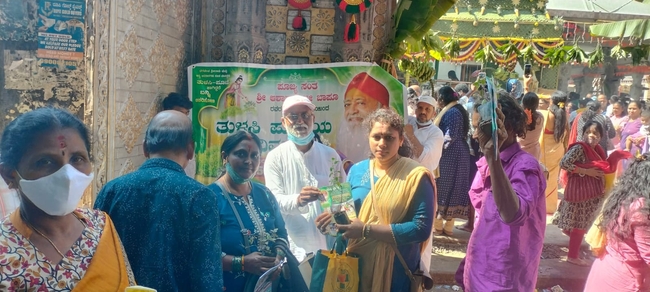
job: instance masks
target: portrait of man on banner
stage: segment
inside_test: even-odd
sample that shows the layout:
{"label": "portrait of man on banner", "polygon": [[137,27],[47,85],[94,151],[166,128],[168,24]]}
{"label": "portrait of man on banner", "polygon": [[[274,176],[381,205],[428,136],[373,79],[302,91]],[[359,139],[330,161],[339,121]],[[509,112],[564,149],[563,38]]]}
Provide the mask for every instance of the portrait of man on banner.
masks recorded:
{"label": "portrait of man on banner", "polygon": [[363,72],[353,77],[347,87],[344,97],[344,110],[343,119],[340,125],[337,135],[337,142],[336,149],[342,153],[354,163],[365,159],[369,157],[368,139],[367,131],[363,124],[364,119],[371,113],[376,110],[382,108],[388,108],[390,95],[388,89],[381,83],[367,73]]}

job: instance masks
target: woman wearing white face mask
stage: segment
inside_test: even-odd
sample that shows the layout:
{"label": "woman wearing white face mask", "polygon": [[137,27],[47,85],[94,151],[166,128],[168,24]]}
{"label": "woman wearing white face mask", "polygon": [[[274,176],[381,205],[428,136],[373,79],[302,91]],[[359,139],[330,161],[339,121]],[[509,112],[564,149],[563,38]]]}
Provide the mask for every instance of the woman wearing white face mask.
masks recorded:
{"label": "woman wearing white face mask", "polygon": [[109,217],[104,212],[76,208],[85,190],[93,179],[89,150],[89,139],[86,127],[81,121],[66,111],[52,108],[42,108],[21,115],[6,127],[0,141],[0,173],[10,188],[18,190],[21,202],[20,207],[0,224],[0,286],[12,291],[27,291],[45,289],[49,291],[87,291],[93,287],[114,291],[123,291],[127,286],[135,284],[118,236]]}

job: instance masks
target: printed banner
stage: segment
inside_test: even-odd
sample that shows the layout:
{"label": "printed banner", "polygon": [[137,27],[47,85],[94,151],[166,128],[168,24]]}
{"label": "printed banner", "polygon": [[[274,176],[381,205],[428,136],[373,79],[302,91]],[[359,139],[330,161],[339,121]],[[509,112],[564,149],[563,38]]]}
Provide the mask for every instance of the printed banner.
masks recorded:
{"label": "printed banner", "polygon": [[42,66],[51,67],[57,67],[62,65],[72,69],[76,68],[78,61],[82,61],[84,56],[85,14],[85,0],[64,0],[50,1],[40,0],[38,14],[38,44],[37,57],[42,60]]}
{"label": "printed banner", "polygon": [[368,158],[369,150],[367,129],[362,125],[363,119],[376,109],[390,107],[403,116],[406,108],[403,101],[406,94],[406,87],[378,66],[368,63],[343,63],[293,66],[289,65],[276,66],[238,63],[200,63],[188,67],[189,93],[193,103],[192,116],[196,146],[196,179],[205,184],[212,183],[220,173],[222,165],[221,145],[225,138],[239,130],[245,130],[257,134],[262,142],[262,163],[256,176],[258,180],[263,181],[263,165],[266,154],[287,139],[286,132],[281,123],[283,101],[286,97],[298,94],[307,97],[316,105],[314,130],[321,138],[323,143],[334,148],[354,162]]}

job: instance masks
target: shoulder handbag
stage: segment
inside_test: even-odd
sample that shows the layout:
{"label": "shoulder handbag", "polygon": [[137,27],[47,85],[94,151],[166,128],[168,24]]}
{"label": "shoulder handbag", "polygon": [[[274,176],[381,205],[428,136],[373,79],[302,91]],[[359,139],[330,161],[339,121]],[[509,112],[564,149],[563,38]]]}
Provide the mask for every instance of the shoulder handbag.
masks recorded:
{"label": "shoulder handbag", "polygon": [[[287,267],[286,274],[283,269],[283,276],[277,288],[278,291],[287,292],[304,292],[309,290],[302,277],[298,268],[298,261],[289,249],[288,243],[284,239],[278,238],[276,241],[276,247],[280,248],[284,253],[287,260]],[[241,229],[244,237],[244,246],[247,254],[251,254],[249,236],[249,232],[245,232],[246,229],[234,204],[224,187],[220,182],[216,182],[217,186],[219,186],[234,212]],[[246,283],[243,291],[248,292],[253,292],[259,277],[250,273],[246,273]],[[251,193],[253,188],[251,183]]]}
{"label": "shoulder handbag", "polygon": [[[411,283],[410,292],[421,292],[425,290],[425,284],[423,271],[419,270],[419,263],[418,268],[415,273],[411,272],[406,262],[397,247],[397,243],[395,241],[391,246],[403,267],[405,272]],[[370,177],[371,189],[371,199],[373,209],[381,222],[385,222],[378,211],[374,208],[376,208],[374,180],[374,173],[373,168],[371,164],[369,164]]]}
{"label": "shoulder handbag", "polygon": [[[240,226],[242,234],[244,238],[245,256],[251,253],[249,240],[250,236],[250,232],[246,232],[247,230],[244,225],[242,221],[238,211],[235,206],[234,203],[228,194],[229,194],[221,183],[217,181],[215,183],[222,191],[222,195],[226,198],[230,205]],[[259,278],[259,276],[248,273],[245,273],[246,281],[243,292],[253,292],[256,284]],[[252,183],[251,185],[251,193],[252,191]]]}

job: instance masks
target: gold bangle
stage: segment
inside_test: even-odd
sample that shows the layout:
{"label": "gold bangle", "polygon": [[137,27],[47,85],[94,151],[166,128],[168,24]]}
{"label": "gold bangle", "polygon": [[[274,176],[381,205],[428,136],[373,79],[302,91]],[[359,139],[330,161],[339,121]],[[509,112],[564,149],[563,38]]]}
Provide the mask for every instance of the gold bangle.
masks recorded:
{"label": "gold bangle", "polygon": [[363,239],[365,239],[369,236],[370,232],[370,226],[371,228],[370,224],[365,224],[363,228]]}
{"label": "gold bangle", "polygon": [[244,258],[245,258],[242,254],[241,259],[241,271],[245,271],[244,266]]}

